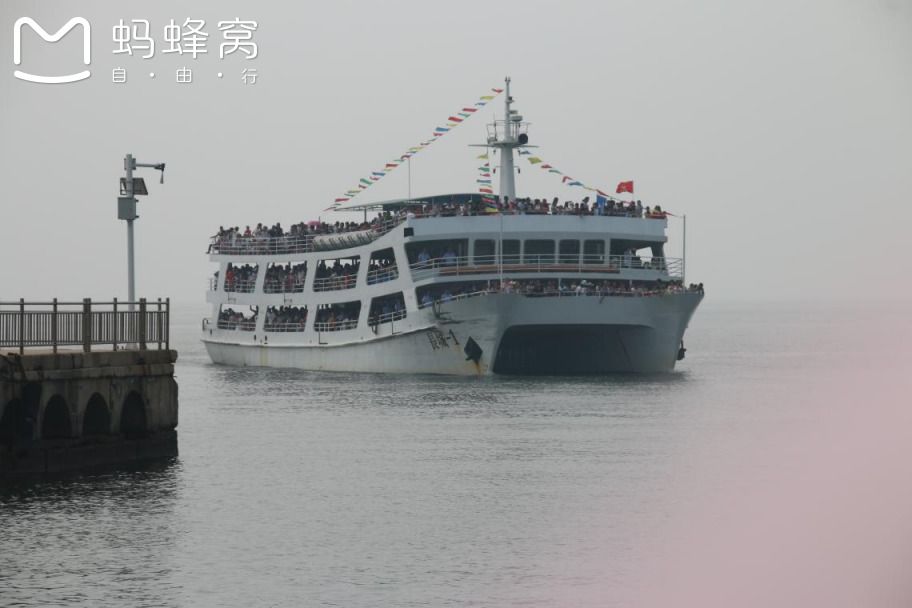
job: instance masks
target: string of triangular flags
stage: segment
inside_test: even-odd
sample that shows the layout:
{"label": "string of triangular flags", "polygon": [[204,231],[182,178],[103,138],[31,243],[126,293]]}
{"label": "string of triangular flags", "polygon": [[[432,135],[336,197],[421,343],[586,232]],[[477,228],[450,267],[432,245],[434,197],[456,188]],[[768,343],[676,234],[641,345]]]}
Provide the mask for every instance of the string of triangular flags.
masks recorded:
{"label": "string of triangular flags", "polygon": [[485,206],[486,212],[497,212],[496,200],[493,193],[492,174],[489,159],[489,152],[478,156],[477,159],[484,160],[483,164],[478,167],[479,175],[476,181],[478,185],[478,190],[481,195],[481,199]]}
{"label": "string of triangular flags", "polygon": [[435,128],[431,137],[410,148],[404,153],[389,162],[381,169],[373,172],[369,175],[360,179],[356,187],[346,191],[334,200],[333,204],[325,210],[335,209],[343,203],[347,202],[377,182],[404,163],[411,157],[423,150],[460,125],[497,96],[504,91],[499,88],[491,88],[491,94],[481,95],[476,102],[470,106],[462,107],[460,111],[450,115],[444,125]]}
{"label": "string of triangular flags", "polygon": [[[600,189],[589,186],[581,181],[569,176],[549,163],[543,161],[543,159],[535,155],[528,149],[519,149],[518,154],[526,157],[526,159],[530,164],[555,175],[560,176],[562,184],[573,187],[580,187],[586,190],[594,192],[601,196],[614,201],[619,201],[617,198]],[[630,191],[632,194],[632,182],[622,182],[625,184],[630,183]],[[619,193],[623,191],[619,186],[618,191]]]}

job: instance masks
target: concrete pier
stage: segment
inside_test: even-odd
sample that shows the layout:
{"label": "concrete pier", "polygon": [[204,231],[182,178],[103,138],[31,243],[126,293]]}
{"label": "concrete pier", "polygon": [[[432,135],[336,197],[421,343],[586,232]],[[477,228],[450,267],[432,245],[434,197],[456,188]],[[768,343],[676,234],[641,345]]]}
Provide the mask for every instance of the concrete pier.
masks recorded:
{"label": "concrete pier", "polygon": [[92,466],[126,462],[177,454],[178,390],[173,374],[177,351],[163,350],[74,351],[10,353],[0,354],[0,477],[59,472]]}

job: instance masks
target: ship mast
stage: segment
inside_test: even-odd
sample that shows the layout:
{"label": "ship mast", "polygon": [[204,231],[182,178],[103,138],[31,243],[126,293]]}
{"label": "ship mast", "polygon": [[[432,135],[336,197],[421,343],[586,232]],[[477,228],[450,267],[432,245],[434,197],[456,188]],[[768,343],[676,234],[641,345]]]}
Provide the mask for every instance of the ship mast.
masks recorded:
{"label": "ship mast", "polygon": [[489,125],[487,143],[479,146],[493,148],[500,151],[500,170],[499,196],[504,203],[516,199],[514,148],[528,147],[527,123],[523,123],[523,118],[516,110],[512,109],[513,99],[510,92],[510,76],[505,78],[504,120],[495,120],[493,124]]}

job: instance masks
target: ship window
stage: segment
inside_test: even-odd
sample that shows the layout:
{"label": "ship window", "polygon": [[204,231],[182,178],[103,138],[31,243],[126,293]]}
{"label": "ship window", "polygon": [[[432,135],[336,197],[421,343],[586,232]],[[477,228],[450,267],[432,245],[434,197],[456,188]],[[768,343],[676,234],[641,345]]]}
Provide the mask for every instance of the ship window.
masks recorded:
{"label": "ship window", "polygon": [[220,329],[251,331],[255,330],[258,312],[258,307],[250,307],[247,312],[234,310],[233,308],[222,305],[220,308],[217,321],[217,327]]}
{"label": "ship window", "polygon": [[584,240],[583,263],[588,264],[603,264],[605,260],[605,240]]}
{"label": "ship window", "polygon": [[315,292],[355,288],[360,262],[360,256],[350,256],[350,257],[320,260],[315,273],[313,288]]}
{"label": "ship window", "polygon": [[306,324],[308,311],[307,307],[285,306],[275,307],[271,306],[267,308],[264,320],[264,331],[283,332],[297,332],[304,331]]}
{"label": "ship window", "polygon": [[520,241],[514,239],[502,240],[503,264],[518,264],[520,261]]}
{"label": "ship window", "polygon": [[494,240],[484,239],[479,239],[474,241],[474,265],[494,264],[496,261],[496,243]]}
{"label": "ship window", "polygon": [[297,264],[287,263],[288,264],[273,263],[267,264],[264,280],[264,293],[303,293],[307,271],[307,262]]}
{"label": "ship window", "polygon": [[406,252],[410,266],[414,267],[419,264],[425,265],[436,260],[441,265],[465,265],[468,254],[468,239],[441,239],[410,242],[406,244]]}
{"label": "ship window", "polygon": [[554,263],[555,242],[552,240],[541,240],[531,239],[525,241],[523,261],[526,263],[537,264],[550,263]]}
{"label": "ship window", "polygon": [[361,301],[352,301],[350,302],[321,305],[317,309],[314,326],[314,330],[318,332],[329,332],[353,329],[357,327],[361,306]]}
{"label": "ship window", "polygon": [[398,292],[391,294],[372,298],[369,316],[369,324],[373,326],[384,323],[388,323],[405,318],[407,316],[404,298],[402,292]]}
{"label": "ship window", "polygon": [[372,253],[367,274],[367,284],[370,285],[393,280],[398,278],[398,271],[394,252],[392,248],[387,248]]}
{"label": "ship window", "polygon": [[561,264],[579,264],[580,244],[580,240],[561,240],[559,244],[559,260]]}
{"label": "ship window", "polygon": [[226,267],[224,288],[226,292],[245,293],[252,293],[255,287],[258,270],[258,265],[252,265],[248,264],[242,265],[234,265],[230,263]]}

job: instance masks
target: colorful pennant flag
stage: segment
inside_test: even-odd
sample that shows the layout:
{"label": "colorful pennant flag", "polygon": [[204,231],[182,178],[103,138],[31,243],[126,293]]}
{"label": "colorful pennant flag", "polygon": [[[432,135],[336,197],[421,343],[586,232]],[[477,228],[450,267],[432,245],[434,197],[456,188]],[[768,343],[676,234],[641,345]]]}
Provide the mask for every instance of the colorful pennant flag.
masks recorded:
{"label": "colorful pennant flag", "polygon": [[[495,95],[482,95],[473,107],[464,107],[459,111],[448,117],[445,127],[436,126],[431,139],[423,141],[418,145],[408,148],[406,153],[402,154],[397,161],[386,163],[383,171],[372,172],[367,178],[360,179],[356,189],[346,191],[345,196],[336,198],[331,209],[337,207],[340,203],[348,201],[355,196],[384,177],[390,172],[412,156],[425,148],[452,129],[458,126],[489,101],[493,100],[503,90],[494,88]],[[483,175],[490,177],[490,168],[485,168]]]}
{"label": "colorful pennant flag", "polygon": [[[562,176],[561,183],[568,186],[581,187],[585,189],[596,193],[601,196],[610,199],[617,200],[599,189],[591,187],[582,182],[562,173],[560,170],[556,169],[553,165],[543,162],[542,159],[536,156],[531,156],[526,159],[533,166],[538,165],[541,169],[545,170],[549,173],[553,173]],[[632,193],[633,182],[623,182],[617,186],[620,193],[622,186],[627,187],[628,183]]]}

